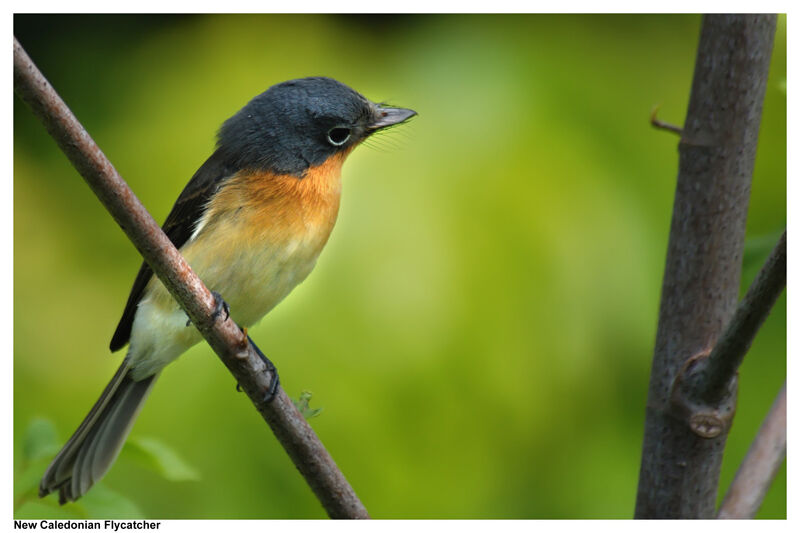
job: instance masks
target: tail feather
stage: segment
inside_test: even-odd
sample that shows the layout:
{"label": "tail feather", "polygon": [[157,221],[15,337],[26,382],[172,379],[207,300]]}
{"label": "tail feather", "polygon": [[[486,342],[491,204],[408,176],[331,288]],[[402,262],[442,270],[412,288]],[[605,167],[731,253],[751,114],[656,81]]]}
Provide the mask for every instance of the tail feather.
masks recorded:
{"label": "tail feather", "polygon": [[87,492],[95,482],[102,478],[109,469],[118,455],[127,436],[158,374],[136,381],[130,376],[130,366],[124,361],[86,417],[44,473],[39,490],[40,498],[59,489],[60,495],[59,500],[62,504],[68,501],[75,501]]}

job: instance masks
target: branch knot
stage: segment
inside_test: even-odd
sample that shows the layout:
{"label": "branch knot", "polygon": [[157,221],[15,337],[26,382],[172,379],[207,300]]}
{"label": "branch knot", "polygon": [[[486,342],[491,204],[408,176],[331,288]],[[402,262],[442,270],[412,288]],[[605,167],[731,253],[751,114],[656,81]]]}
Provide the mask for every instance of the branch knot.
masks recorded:
{"label": "branch knot", "polygon": [[711,439],[726,435],[731,426],[736,407],[737,387],[737,376],[732,378],[723,396],[712,402],[696,393],[704,388],[698,386],[705,378],[705,373],[711,349],[709,348],[692,356],[686,361],[674,380],[670,394],[670,405],[673,416],[686,422],[692,432],[702,438]]}

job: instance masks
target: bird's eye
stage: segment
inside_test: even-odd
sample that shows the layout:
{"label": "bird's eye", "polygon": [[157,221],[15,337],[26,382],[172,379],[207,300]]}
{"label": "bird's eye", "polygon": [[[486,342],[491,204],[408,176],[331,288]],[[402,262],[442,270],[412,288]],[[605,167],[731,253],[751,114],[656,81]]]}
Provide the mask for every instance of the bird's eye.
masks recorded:
{"label": "bird's eye", "polygon": [[327,135],[327,139],[332,145],[337,146],[341,146],[349,140],[351,134],[350,129],[342,127],[335,127],[330,130]]}

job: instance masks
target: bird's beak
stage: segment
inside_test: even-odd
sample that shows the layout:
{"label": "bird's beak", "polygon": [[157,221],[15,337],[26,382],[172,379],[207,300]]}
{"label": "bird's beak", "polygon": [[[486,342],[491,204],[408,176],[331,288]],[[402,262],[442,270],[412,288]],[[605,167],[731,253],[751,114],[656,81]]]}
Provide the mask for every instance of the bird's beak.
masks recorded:
{"label": "bird's beak", "polygon": [[409,109],[388,107],[377,105],[376,108],[375,119],[366,127],[370,131],[374,131],[401,123],[418,114],[414,111]]}

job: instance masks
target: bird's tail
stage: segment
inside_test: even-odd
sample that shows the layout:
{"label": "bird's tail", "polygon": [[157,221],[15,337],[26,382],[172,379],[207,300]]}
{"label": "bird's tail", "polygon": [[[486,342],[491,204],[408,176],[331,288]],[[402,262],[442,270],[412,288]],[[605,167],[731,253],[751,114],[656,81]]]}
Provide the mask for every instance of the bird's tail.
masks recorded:
{"label": "bird's tail", "polygon": [[122,364],[84,420],[44,473],[38,493],[42,497],[59,489],[59,503],[77,500],[105,475],[118,455],[127,436],[158,374],[150,376],[140,381],[134,381],[130,373],[130,368],[126,360]]}

